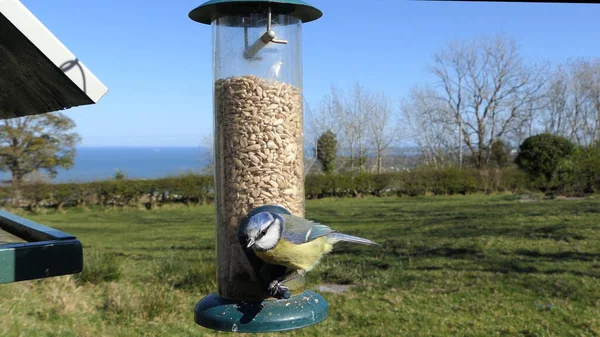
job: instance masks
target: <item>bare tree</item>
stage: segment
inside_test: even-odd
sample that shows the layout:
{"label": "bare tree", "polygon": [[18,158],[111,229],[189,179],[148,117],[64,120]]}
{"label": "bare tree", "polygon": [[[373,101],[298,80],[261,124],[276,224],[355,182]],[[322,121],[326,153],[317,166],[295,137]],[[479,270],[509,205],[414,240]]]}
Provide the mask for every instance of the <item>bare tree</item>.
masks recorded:
{"label": "bare tree", "polygon": [[368,112],[372,110],[373,102],[371,98],[373,95],[357,82],[354,85],[352,89],[347,108],[347,112],[348,122],[353,125],[353,131],[352,135],[355,139],[358,149],[357,163],[360,171],[364,171],[365,167],[367,154],[369,147],[369,124],[368,122],[371,117]]}
{"label": "bare tree", "polygon": [[571,60],[557,67],[550,77],[547,93],[544,97],[544,108],[541,113],[541,121],[544,126],[544,131],[568,138],[580,145],[587,145],[600,139],[600,59],[587,60],[581,59]]}
{"label": "bare tree", "polygon": [[577,81],[583,95],[582,109],[580,109],[581,130],[583,134],[581,136],[582,144],[588,145],[600,140],[600,61],[596,59],[594,60],[581,61],[577,63],[578,70],[576,73],[578,76]]}
{"label": "bare tree", "polygon": [[482,36],[469,40],[452,42],[438,51],[434,56],[434,64],[430,69],[437,78],[441,93],[437,96],[447,107],[446,111],[453,117],[462,134],[462,140],[473,156],[475,166],[479,168],[485,167],[489,163],[490,148],[494,141],[517,129],[523,125],[523,121],[531,117],[531,111],[539,104],[540,94],[544,85],[544,78],[541,67],[528,67],[521,59],[518,46],[514,40],[502,34],[491,37]]}
{"label": "bare tree", "polygon": [[410,91],[408,97],[401,102],[401,109],[403,124],[407,126],[408,130],[408,135],[422,151],[423,158],[426,165],[437,168],[445,166],[452,163],[453,152],[457,149],[459,144],[457,141],[458,130],[454,121],[449,119],[448,109],[445,103],[438,99],[438,94],[432,87],[413,87]]}
{"label": "bare tree", "polygon": [[368,147],[368,115],[370,100],[370,93],[357,82],[345,92],[340,90],[332,90],[333,105],[336,112],[337,123],[341,142],[349,153],[349,159],[346,165],[353,172],[357,169],[363,171],[365,163]]}
{"label": "bare tree", "polygon": [[[350,148],[350,152],[351,158],[354,153],[352,138],[347,137],[352,133],[352,125],[345,121],[344,103],[341,91],[336,86],[332,85],[328,94],[324,95],[315,110],[307,109],[306,114],[307,125],[306,136],[307,141],[312,144],[312,152],[314,156],[311,165],[316,162],[316,158],[318,139],[325,131],[330,130],[335,134],[339,142],[342,147]],[[308,169],[305,171],[308,173]]]}
{"label": "bare tree", "polygon": [[393,108],[389,99],[383,92],[373,93],[357,82],[346,90],[341,90],[332,85],[329,93],[323,97],[317,110],[309,115],[308,120],[310,139],[316,143],[316,139],[327,130],[331,130],[337,137],[341,149],[348,154],[348,159],[342,168],[353,172],[357,170],[364,171],[369,150],[373,150],[377,158],[376,168],[378,172],[382,172],[383,159],[395,139],[398,124],[393,121]]}
{"label": "bare tree", "polygon": [[305,117],[307,129],[305,132],[305,137],[310,143],[315,143],[319,136],[328,130],[332,130],[336,134],[339,130],[339,121],[341,113],[338,90],[335,86],[331,86],[329,94],[323,96],[316,109],[312,109],[307,105],[308,109],[305,110]]}
{"label": "bare tree", "polygon": [[516,149],[525,139],[532,136],[543,132],[543,128],[540,127],[540,110],[541,105],[531,102],[523,106],[522,117],[514,130],[506,133],[504,138],[508,138],[509,140],[507,144],[512,145],[512,147]]}
{"label": "bare tree", "polygon": [[359,84],[355,82],[354,86],[345,92],[332,85],[330,95],[325,96],[321,102],[321,108],[317,118],[315,119],[320,125],[314,129],[321,131],[317,135],[328,129],[332,130],[337,136],[342,149],[348,152],[349,159],[344,167],[353,172],[357,167],[357,163],[360,170],[364,169],[364,162],[368,149],[369,115],[370,93]]}
{"label": "bare tree", "polygon": [[578,61],[570,61],[567,63],[569,79],[567,110],[563,113],[566,117],[568,125],[568,138],[580,145],[585,143],[585,139],[583,129],[583,119],[588,115],[587,108],[588,110],[587,100],[585,96],[585,86],[582,80],[585,76],[582,72],[583,70]]}
{"label": "bare tree", "polygon": [[545,133],[550,133],[570,138],[569,125],[569,113],[568,115],[571,81],[568,71],[562,66],[558,66],[552,73],[549,78],[548,85],[548,90],[544,98],[544,107],[541,111],[540,117]]}
{"label": "bare tree", "polygon": [[305,159],[304,168],[305,176],[311,173],[312,170],[318,160],[317,156],[318,148],[318,138],[327,130],[332,130],[336,125],[335,119],[336,120],[330,96],[324,96],[317,109],[313,110],[306,101],[305,104],[304,114],[306,123],[304,133],[304,142],[310,144],[311,151],[306,155]]}
{"label": "bare tree", "polygon": [[382,92],[378,92],[372,96],[369,105],[369,109],[367,109],[369,120],[368,124],[372,141],[376,156],[376,169],[378,174],[382,174],[383,160],[392,144],[397,138],[397,125],[393,119],[393,109],[389,98]]}

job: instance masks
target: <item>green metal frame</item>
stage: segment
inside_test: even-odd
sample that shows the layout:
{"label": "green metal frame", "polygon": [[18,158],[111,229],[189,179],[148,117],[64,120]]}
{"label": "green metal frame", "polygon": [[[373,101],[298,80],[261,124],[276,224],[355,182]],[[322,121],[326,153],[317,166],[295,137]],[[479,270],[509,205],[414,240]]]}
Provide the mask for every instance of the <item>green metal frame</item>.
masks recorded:
{"label": "green metal frame", "polygon": [[0,284],[58,276],[81,272],[83,265],[83,252],[81,242],[74,236],[4,211],[0,211],[0,229],[26,241],[22,243],[10,243],[0,245]]}

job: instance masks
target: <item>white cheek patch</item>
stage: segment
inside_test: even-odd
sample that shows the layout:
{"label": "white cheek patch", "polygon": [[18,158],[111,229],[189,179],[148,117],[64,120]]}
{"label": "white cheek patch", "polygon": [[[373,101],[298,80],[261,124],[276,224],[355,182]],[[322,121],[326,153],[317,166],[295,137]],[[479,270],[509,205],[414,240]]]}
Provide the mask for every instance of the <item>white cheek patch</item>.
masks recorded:
{"label": "white cheek patch", "polygon": [[266,234],[260,239],[257,242],[260,246],[261,247],[265,249],[270,249],[276,246],[280,238],[279,227],[280,226],[274,225],[269,227]]}

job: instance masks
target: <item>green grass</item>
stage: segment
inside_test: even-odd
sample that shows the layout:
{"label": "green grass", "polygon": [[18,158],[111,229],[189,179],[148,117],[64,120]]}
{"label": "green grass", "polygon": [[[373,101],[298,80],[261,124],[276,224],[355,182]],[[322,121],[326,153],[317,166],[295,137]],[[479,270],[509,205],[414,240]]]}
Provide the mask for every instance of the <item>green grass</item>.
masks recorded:
{"label": "green grass", "polygon": [[[299,336],[600,336],[600,199],[570,200],[521,200],[513,195],[408,198],[326,199],[307,201],[307,216],[344,232],[376,240],[384,246],[380,249],[341,243],[307,279],[313,288],[320,283],[355,284],[351,291],[343,294],[323,293],[330,306],[329,318],[319,325],[287,333]],[[197,326],[193,321],[193,308],[197,301],[215,289],[215,252],[213,207],[202,207],[160,209],[155,211],[135,210],[71,210],[64,214],[53,213],[26,217],[79,236],[84,245],[87,269],[80,278],[62,277],[0,286],[0,336],[200,336],[223,335]]]}

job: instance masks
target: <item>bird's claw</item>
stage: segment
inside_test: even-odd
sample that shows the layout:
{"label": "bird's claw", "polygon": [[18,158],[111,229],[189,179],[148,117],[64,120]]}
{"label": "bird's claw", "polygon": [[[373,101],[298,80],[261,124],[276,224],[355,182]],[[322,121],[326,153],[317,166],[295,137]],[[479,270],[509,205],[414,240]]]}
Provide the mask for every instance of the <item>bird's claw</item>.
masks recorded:
{"label": "bird's claw", "polygon": [[280,282],[276,280],[272,282],[271,282],[267,290],[267,294],[272,297],[279,299],[288,299],[291,295],[288,287],[284,286],[283,283]]}

